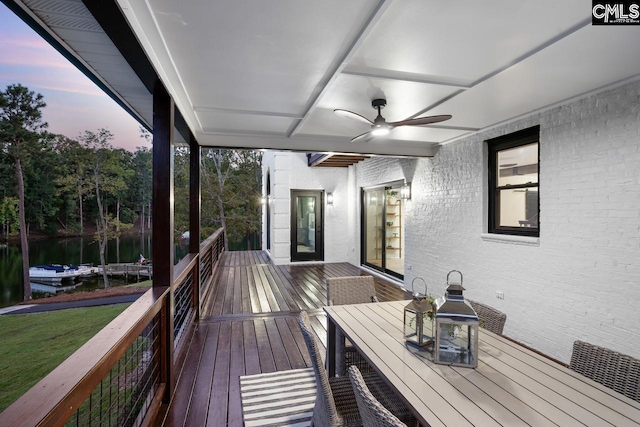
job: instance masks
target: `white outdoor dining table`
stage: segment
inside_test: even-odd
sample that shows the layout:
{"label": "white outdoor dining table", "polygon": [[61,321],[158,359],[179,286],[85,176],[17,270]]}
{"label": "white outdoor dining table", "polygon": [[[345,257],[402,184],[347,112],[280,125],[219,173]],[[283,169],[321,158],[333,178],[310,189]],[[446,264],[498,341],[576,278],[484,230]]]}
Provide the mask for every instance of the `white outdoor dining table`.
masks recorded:
{"label": "white outdoor dining table", "polygon": [[599,426],[640,426],[640,404],[518,344],[480,328],[479,337],[479,363],[477,369],[439,365],[432,362],[430,357],[406,345],[403,336],[403,308],[409,301],[390,302],[325,307],[328,323],[327,364],[330,376],[336,373],[336,340],[347,338],[402,398],[423,425],[436,426],[572,426],[576,425]]}

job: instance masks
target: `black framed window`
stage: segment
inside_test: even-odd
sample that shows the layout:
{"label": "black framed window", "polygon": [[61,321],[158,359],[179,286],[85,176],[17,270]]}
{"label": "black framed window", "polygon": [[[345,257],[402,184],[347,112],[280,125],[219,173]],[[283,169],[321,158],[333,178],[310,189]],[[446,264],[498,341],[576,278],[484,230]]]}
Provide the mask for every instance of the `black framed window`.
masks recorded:
{"label": "black framed window", "polygon": [[511,134],[488,140],[489,158],[488,172],[489,180],[489,218],[488,233],[519,235],[538,237],[540,229],[539,212],[539,126],[534,126]]}

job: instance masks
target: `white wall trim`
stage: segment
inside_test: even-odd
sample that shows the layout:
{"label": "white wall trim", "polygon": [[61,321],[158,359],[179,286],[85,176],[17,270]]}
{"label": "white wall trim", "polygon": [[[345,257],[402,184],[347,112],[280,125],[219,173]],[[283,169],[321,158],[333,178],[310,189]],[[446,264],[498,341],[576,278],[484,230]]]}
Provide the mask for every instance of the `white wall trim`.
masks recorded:
{"label": "white wall trim", "polygon": [[483,233],[480,238],[484,241],[496,243],[501,243],[521,245],[532,246],[540,246],[540,240],[539,238],[524,236],[511,235],[495,234]]}

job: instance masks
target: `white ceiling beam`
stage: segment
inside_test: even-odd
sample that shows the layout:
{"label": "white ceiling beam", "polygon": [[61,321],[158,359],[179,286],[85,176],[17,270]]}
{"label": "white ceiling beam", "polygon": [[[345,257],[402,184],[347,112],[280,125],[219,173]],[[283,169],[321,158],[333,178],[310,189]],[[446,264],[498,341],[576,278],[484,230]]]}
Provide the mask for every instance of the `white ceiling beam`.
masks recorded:
{"label": "white ceiling beam", "polygon": [[394,0],[380,0],[378,4],[375,8],[362,27],[356,34],[354,38],[343,53],[336,57],[332,65],[328,69],[328,71],[313,91],[302,114],[302,119],[296,121],[287,132],[287,136],[292,137],[308,118],[310,113],[318,103],[333,81],[337,78],[357,49],[372,30],[377,22],[379,21]]}
{"label": "white ceiling beam", "polygon": [[298,137],[288,138],[283,136],[245,135],[199,133],[196,137],[201,146],[242,149],[268,149],[307,152],[329,152],[339,154],[368,155],[380,155],[402,157],[433,157],[439,149],[439,144],[411,141],[389,140],[382,142],[377,141],[361,142],[350,142],[345,138],[315,137]]}
{"label": "white ceiling beam", "polygon": [[342,74],[361,77],[392,80],[422,83],[434,85],[440,85],[462,89],[468,88],[472,86],[473,82],[460,79],[454,79],[443,76],[431,76],[414,73],[391,70],[388,70],[356,65],[349,65],[342,70]]}

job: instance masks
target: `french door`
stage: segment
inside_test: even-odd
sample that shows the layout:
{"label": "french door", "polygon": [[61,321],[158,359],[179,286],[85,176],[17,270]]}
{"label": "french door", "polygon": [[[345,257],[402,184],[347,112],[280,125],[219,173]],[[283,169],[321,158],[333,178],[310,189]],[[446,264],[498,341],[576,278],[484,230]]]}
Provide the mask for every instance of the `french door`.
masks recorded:
{"label": "french door", "polygon": [[319,261],[323,260],[323,202],[324,191],[297,190],[291,190],[291,261]]}
{"label": "french door", "polygon": [[402,214],[402,201],[400,197],[400,185],[389,185],[362,190],[362,263],[370,267],[381,271],[385,273],[402,279],[404,275],[404,224]]}

